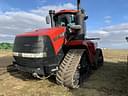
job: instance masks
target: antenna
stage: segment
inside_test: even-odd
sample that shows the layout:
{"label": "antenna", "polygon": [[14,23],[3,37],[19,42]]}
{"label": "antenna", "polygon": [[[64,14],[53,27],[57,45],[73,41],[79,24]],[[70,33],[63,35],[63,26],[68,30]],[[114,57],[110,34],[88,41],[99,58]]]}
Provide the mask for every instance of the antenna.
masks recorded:
{"label": "antenna", "polygon": [[77,0],[77,10],[80,10],[80,0]]}

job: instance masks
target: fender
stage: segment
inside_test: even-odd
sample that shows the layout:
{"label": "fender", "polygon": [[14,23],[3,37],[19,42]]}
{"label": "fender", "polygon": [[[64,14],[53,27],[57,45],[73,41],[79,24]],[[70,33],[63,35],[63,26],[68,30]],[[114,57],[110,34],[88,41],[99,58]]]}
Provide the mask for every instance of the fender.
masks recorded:
{"label": "fender", "polygon": [[90,63],[93,64],[94,62],[95,55],[96,53],[96,49],[94,43],[90,41],[86,41],[86,39],[83,43],[84,47],[85,45],[88,51],[89,55],[89,57],[88,55]]}
{"label": "fender", "polygon": [[71,46],[71,48],[82,48],[80,49],[85,48],[86,48],[88,53],[89,54],[87,54],[89,58],[88,58],[90,63],[93,64],[94,62],[94,57],[96,53],[96,49],[94,43],[88,40],[74,40],[72,41],[71,41],[66,44],[67,46]]}

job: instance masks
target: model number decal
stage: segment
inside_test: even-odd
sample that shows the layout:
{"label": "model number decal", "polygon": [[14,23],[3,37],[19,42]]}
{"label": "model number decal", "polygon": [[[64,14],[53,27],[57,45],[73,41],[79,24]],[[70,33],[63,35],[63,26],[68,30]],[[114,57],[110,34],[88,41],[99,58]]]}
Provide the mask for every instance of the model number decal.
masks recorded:
{"label": "model number decal", "polygon": [[57,36],[53,39],[55,41],[62,37],[64,37],[64,32],[63,32]]}

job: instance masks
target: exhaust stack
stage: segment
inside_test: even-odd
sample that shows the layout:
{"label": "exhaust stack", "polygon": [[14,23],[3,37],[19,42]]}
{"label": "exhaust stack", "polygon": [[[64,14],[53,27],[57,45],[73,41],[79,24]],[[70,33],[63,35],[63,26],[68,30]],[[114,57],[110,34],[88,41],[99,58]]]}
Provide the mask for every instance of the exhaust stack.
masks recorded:
{"label": "exhaust stack", "polygon": [[77,0],[77,9],[79,12],[80,8],[80,0]]}

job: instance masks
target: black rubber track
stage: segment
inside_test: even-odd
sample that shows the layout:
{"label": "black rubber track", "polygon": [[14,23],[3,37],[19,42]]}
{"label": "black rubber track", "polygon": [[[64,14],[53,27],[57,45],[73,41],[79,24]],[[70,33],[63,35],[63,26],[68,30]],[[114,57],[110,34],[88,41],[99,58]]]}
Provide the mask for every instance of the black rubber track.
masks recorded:
{"label": "black rubber track", "polygon": [[74,76],[78,69],[79,69],[80,63],[81,58],[83,53],[84,53],[85,49],[72,49],[70,50],[69,50],[64,59],[60,65],[56,75],[56,80],[58,84],[63,85],[70,88],[78,88],[79,87],[79,83],[77,82],[78,83],[74,83]]}
{"label": "black rubber track", "polygon": [[95,62],[93,68],[94,69],[96,70],[97,69],[102,66],[103,66],[104,62],[103,54],[101,49],[97,48],[96,51]]}

